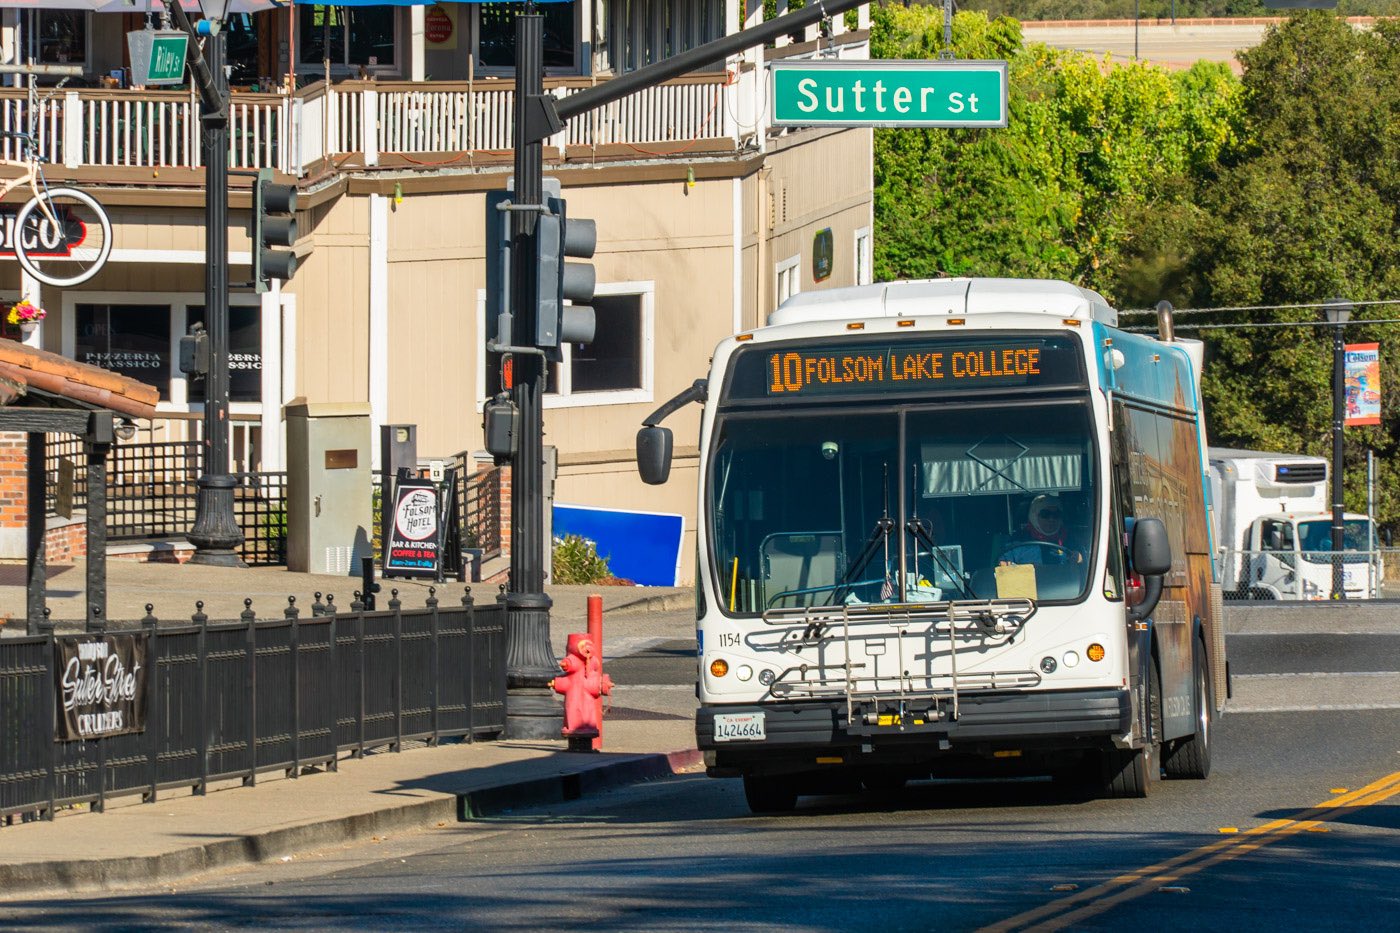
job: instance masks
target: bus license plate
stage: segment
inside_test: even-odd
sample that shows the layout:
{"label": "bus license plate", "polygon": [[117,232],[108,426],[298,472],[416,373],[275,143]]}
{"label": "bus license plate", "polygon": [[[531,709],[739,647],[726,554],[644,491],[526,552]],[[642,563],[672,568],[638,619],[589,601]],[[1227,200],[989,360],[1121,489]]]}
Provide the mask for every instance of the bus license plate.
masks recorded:
{"label": "bus license plate", "polygon": [[714,721],[714,741],[757,741],[766,739],[765,728],[765,712],[738,714],[716,714]]}

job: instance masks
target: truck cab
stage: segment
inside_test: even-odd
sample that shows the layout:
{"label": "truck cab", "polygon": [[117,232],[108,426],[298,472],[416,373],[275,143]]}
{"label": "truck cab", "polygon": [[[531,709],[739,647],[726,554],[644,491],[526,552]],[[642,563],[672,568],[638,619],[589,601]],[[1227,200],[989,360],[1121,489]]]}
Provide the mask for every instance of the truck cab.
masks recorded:
{"label": "truck cab", "polygon": [[[1211,518],[1223,591],[1227,598],[1297,600],[1329,599],[1332,593],[1332,516],[1329,492],[1330,465],[1325,457],[1213,447],[1209,449],[1209,477],[1212,506]],[[1341,558],[1342,586],[1347,599],[1379,598],[1383,575],[1373,522],[1367,515],[1346,513]]]}
{"label": "truck cab", "polygon": [[[1329,599],[1332,591],[1333,558],[1332,541],[1332,515],[1326,512],[1302,513],[1273,513],[1260,516],[1248,527],[1248,544],[1240,562],[1242,571],[1235,582],[1235,593],[1246,598],[1294,600]],[[1346,513],[1344,517],[1344,549],[1341,555],[1342,584],[1347,599],[1378,598],[1381,575],[1379,560],[1373,558],[1371,520],[1365,515]]]}

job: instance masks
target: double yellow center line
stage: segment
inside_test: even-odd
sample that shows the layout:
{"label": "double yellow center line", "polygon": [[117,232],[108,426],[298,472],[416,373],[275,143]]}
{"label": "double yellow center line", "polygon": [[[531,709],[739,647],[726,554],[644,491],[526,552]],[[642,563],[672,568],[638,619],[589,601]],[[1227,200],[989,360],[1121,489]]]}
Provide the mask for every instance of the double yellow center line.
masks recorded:
{"label": "double yellow center line", "polygon": [[1218,863],[1242,856],[1296,833],[1315,829],[1343,815],[1352,808],[1376,804],[1400,793],[1400,772],[1395,772],[1367,786],[1322,802],[1290,819],[1278,819],[1152,865],[1123,874],[1108,881],[983,928],[979,933],[1009,933],[1013,931],[1052,931],[1064,929],[1088,918],[1104,913],[1117,905],[1156,891]]}

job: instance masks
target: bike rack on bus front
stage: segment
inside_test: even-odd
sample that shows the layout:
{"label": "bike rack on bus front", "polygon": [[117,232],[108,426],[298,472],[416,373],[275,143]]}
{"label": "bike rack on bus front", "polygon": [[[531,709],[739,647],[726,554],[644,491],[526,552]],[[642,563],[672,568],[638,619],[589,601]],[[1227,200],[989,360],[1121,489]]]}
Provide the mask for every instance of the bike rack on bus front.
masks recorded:
{"label": "bike rack on bus front", "polygon": [[[1036,670],[991,671],[959,675],[957,664],[958,640],[975,641],[981,646],[1011,642],[1037,610],[1035,601],[1027,597],[897,604],[771,609],[761,616],[767,625],[786,628],[775,647],[779,649],[822,648],[839,639],[846,655],[839,664],[803,663],[788,668],[776,677],[769,691],[776,698],[803,697],[816,698],[845,696],[849,730],[854,734],[870,734],[891,726],[903,731],[934,731],[945,718],[944,703],[951,705],[947,720],[958,720],[960,692],[1035,687],[1042,679]],[[906,661],[918,659],[917,650],[906,658],[906,642],[912,636],[930,652],[946,632],[950,666],[949,674],[912,674]],[[861,643],[868,658],[879,659],[891,638],[895,640],[897,673],[880,675],[876,659],[872,675],[862,673],[868,664],[852,661],[852,643]],[[896,689],[881,688],[893,678]]]}

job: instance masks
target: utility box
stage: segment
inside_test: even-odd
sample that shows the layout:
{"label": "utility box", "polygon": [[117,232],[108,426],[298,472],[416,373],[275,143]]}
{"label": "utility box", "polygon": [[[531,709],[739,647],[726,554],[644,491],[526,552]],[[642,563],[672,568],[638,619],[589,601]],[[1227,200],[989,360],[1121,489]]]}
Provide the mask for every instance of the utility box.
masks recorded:
{"label": "utility box", "polygon": [[329,574],[358,574],[361,558],[372,555],[371,529],[372,501],[371,440],[370,406],[365,403],[309,403],[300,397],[285,406],[288,463],[287,496],[288,527],[287,562],[289,571]]}

